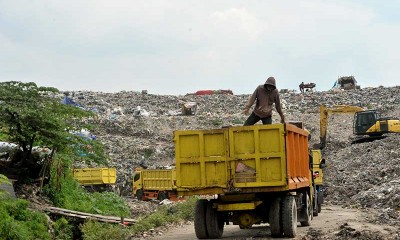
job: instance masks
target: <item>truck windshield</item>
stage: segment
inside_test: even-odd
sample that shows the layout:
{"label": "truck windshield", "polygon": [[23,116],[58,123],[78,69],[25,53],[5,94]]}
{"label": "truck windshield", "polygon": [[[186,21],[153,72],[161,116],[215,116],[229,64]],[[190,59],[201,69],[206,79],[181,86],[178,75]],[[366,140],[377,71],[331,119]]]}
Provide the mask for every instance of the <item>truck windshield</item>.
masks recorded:
{"label": "truck windshield", "polygon": [[140,173],[134,173],[133,179],[135,183],[137,181],[140,179]]}

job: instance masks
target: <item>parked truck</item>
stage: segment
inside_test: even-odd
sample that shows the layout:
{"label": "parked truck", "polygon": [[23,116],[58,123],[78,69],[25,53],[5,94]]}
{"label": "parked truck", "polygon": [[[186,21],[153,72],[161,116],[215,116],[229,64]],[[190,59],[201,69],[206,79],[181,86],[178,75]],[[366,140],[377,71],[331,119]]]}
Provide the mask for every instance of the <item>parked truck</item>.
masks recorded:
{"label": "parked truck", "polygon": [[322,205],[324,201],[323,182],[323,170],[325,167],[325,160],[322,156],[321,150],[317,149],[315,149],[311,151],[311,157],[312,159],[310,161],[312,165],[313,180],[314,190],[314,195],[313,214],[314,216],[318,216],[322,209]]}
{"label": "parked truck", "polygon": [[260,125],[233,127],[205,130],[183,130],[174,132],[176,167],[176,178],[178,195],[185,196],[199,195],[208,197],[200,199],[196,202],[194,225],[196,235],[198,239],[213,238],[221,238],[225,224],[239,225],[241,229],[250,227],[255,224],[269,223],[272,237],[296,237],[297,222],[304,226],[310,225],[312,221],[315,190],[313,184],[308,145],[308,132],[291,124],[272,124],[270,125]]}
{"label": "parked truck", "polygon": [[96,191],[101,191],[106,190],[108,186],[112,186],[115,185],[116,181],[116,169],[114,168],[75,168],[77,169],[73,169],[73,177],[78,181],[80,185],[83,185],[86,189]]}
{"label": "parked truck", "polygon": [[137,168],[133,175],[133,195],[137,197],[138,200],[149,200],[156,199],[161,201],[165,199],[177,200],[176,173],[176,169],[147,169]]}

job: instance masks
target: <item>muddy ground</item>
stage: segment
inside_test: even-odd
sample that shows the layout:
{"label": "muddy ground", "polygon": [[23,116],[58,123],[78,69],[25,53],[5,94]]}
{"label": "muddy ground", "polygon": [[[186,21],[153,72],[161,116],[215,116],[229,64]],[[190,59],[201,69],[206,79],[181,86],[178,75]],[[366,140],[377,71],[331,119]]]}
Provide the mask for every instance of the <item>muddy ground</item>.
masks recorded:
{"label": "muddy ground", "polygon": [[[345,239],[379,240],[386,240],[400,239],[398,228],[388,225],[371,223],[367,220],[372,216],[370,212],[357,209],[344,208],[336,205],[328,205],[323,207],[321,213],[313,219],[311,226],[307,227],[302,227],[298,225],[296,239],[302,240]],[[194,225],[191,222],[183,225],[167,228],[156,229],[152,232],[146,233],[137,239],[162,240],[168,239],[183,240],[188,240],[195,239]],[[286,239],[284,238],[272,238],[268,224],[254,225],[251,229],[241,229],[235,225],[231,225],[225,226],[222,239]]]}

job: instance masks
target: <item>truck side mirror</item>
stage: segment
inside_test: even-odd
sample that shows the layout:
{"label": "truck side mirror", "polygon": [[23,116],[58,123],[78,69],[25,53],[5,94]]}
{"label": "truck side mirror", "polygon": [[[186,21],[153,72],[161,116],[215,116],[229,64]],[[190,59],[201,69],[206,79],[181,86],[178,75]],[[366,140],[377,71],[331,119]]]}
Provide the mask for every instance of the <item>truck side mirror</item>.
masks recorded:
{"label": "truck side mirror", "polygon": [[318,166],[322,169],[323,169],[327,166],[326,165],[325,159],[322,159],[320,163],[320,166]]}

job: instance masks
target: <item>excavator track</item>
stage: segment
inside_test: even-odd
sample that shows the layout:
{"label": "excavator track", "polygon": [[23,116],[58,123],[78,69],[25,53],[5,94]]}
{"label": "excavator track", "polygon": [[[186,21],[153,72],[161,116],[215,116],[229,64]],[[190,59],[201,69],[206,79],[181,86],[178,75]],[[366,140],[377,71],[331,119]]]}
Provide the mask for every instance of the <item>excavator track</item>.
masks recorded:
{"label": "excavator track", "polygon": [[370,142],[377,140],[383,139],[387,137],[388,136],[369,136],[365,137],[362,137],[353,139],[351,142],[351,144],[357,144],[361,143]]}

